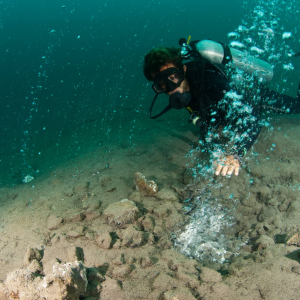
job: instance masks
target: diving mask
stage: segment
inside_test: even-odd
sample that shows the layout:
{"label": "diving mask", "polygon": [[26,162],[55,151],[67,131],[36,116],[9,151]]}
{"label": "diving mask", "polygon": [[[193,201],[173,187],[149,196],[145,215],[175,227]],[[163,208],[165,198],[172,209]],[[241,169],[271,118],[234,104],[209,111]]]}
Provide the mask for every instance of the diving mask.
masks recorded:
{"label": "diving mask", "polygon": [[166,69],[159,73],[154,77],[154,82],[152,86],[153,90],[158,94],[163,93],[167,93],[174,90],[179,87],[184,79],[184,74],[183,69],[179,69],[172,67]]}
{"label": "diving mask", "polygon": [[164,70],[158,74],[154,77],[154,82],[152,87],[156,94],[151,104],[149,114],[149,118],[155,119],[169,111],[171,108],[179,109],[183,108],[187,106],[191,99],[191,94],[189,91],[184,93],[176,92],[172,93],[172,94],[169,98],[169,103],[161,112],[154,116],[152,114],[152,109],[157,98],[161,93],[168,93],[174,90],[180,86],[184,79],[184,73],[183,68],[179,69],[172,67],[173,68],[168,68]]}

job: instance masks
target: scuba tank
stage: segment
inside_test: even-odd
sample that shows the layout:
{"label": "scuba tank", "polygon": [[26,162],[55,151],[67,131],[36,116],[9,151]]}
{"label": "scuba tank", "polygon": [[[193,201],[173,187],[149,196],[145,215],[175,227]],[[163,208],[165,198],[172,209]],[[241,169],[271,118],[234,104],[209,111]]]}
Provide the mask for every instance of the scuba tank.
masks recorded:
{"label": "scuba tank", "polygon": [[[273,70],[270,64],[262,60],[252,56],[242,51],[235,49],[224,44],[209,40],[194,41],[190,43],[190,35],[188,41],[182,37],[179,41],[179,45],[181,46],[181,50],[180,54],[182,59],[182,63],[184,64],[191,61],[200,56],[212,64],[226,77],[227,77],[224,67],[228,62],[233,62],[233,67],[240,69],[251,75],[261,78],[267,83],[271,81],[273,77]],[[190,114],[190,122],[199,127],[202,122],[199,112],[194,112],[190,107],[186,107]]]}
{"label": "scuba tank", "polygon": [[271,81],[273,77],[273,71],[272,66],[268,63],[262,60],[252,56],[244,52],[217,42],[209,40],[203,40],[195,43],[196,50],[200,53],[202,57],[213,63],[221,65],[225,65],[227,62],[232,61],[235,67],[240,69],[248,73],[264,79],[267,83]]}

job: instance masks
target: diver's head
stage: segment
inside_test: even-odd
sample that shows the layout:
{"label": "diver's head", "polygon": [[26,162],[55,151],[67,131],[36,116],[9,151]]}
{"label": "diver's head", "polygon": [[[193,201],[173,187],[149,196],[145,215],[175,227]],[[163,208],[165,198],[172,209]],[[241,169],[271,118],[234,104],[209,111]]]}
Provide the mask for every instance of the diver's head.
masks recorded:
{"label": "diver's head", "polygon": [[[153,81],[152,87],[156,94],[151,105],[149,114],[150,118],[156,118],[163,114],[172,108],[179,109],[186,107],[191,100],[191,96],[189,92],[189,85],[185,77],[186,65],[182,65],[180,53],[180,49],[164,47],[160,47],[152,50],[145,56],[144,65],[144,75],[149,81]],[[169,103],[162,112],[153,117],[151,114],[152,108],[159,94],[164,93],[169,96]]]}
{"label": "diver's head", "polygon": [[180,48],[170,47],[159,47],[153,49],[147,54],[145,55],[143,68],[143,72],[148,81],[153,81],[153,77],[160,72],[162,67],[168,64],[172,64],[178,69],[183,66],[182,65],[182,61],[180,53]]}
{"label": "diver's head", "polygon": [[189,87],[185,77],[186,66],[182,66],[182,59],[180,53],[180,48],[170,47],[160,47],[153,49],[145,56],[144,61],[143,71],[145,76],[149,81],[153,81],[154,83],[152,87],[156,93],[165,93],[169,95],[169,96],[176,91],[178,91],[182,93],[188,91]]}

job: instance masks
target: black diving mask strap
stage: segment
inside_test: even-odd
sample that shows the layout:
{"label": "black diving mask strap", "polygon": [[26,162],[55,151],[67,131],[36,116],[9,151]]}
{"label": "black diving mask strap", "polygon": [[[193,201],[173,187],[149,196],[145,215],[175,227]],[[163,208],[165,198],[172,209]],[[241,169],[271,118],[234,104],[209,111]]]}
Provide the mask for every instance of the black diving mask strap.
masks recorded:
{"label": "black diving mask strap", "polygon": [[154,104],[156,100],[159,95],[158,93],[157,93],[152,102],[150,108],[149,112],[149,116],[151,119],[155,119],[159,117],[169,111],[172,107],[169,103],[161,112],[154,116],[151,115]]}

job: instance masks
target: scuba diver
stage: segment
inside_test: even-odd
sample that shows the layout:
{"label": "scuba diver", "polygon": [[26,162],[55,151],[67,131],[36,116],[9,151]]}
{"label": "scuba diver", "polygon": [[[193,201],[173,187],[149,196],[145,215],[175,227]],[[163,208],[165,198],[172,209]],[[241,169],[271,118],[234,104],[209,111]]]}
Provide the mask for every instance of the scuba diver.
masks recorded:
{"label": "scuba diver", "polygon": [[[240,159],[247,151],[258,137],[262,124],[260,115],[262,109],[268,109],[277,113],[300,113],[299,89],[297,98],[295,98],[275,92],[266,87],[263,83],[271,81],[273,74],[273,69],[270,64],[246,53],[223,44],[208,40],[190,42],[180,38],[179,43],[182,48],[168,47],[160,47],[152,49],[144,58],[143,72],[147,80],[153,82],[152,88],[156,94],[150,106],[149,118],[155,119],[172,109],[187,109],[190,115],[190,122],[199,127],[203,142],[208,148],[217,142],[220,146],[222,154],[215,163],[215,175],[239,175]],[[241,78],[231,78],[226,74],[224,66],[231,64],[244,72],[241,76],[250,76],[255,79],[250,82],[248,87],[239,84]],[[163,93],[169,96],[169,104],[159,113],[153,116],[152,109],[158,96]]]}

